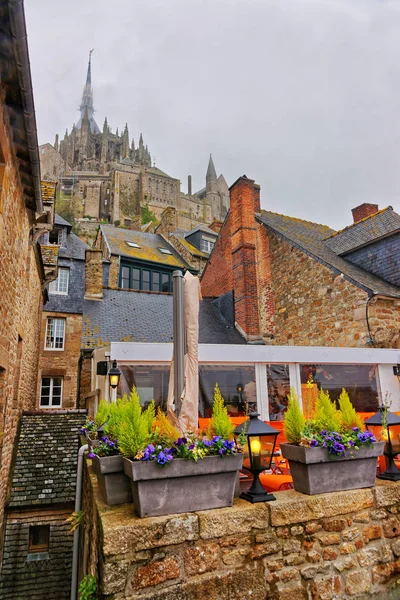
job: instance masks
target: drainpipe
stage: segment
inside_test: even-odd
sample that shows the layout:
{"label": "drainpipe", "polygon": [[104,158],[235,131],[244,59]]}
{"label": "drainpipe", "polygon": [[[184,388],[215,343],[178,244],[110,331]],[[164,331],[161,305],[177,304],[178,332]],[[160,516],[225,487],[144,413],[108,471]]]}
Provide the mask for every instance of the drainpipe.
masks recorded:
{"label": "drainpipe", "polygon": [[[73,549],[72,568],[71,591],[70,600],[77,600],[78,567],[79,555],[79,536],[80,528],[79,526],[74,530]],[[75,512],[81,511],[82,499],[83,466],[84,452],[89,448],[87,443],[86,445],[81,446],[78,452],[78,459],[77,472],[76,487]]]}

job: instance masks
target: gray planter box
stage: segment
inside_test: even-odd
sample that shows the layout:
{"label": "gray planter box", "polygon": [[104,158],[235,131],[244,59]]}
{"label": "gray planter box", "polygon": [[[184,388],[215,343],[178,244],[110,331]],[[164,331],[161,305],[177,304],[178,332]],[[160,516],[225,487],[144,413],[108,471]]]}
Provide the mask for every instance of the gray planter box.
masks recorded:
{"label": "gray planter box", "polygon": [[375,483],[377,463],[377,457],[383,454],[384,442],[377,442],[372,446],[358,449],[352,452],[348,451],[346,457],[336,457],[330,454],[326,448],[306,448],[290,444],[280,444],[282,456],[288,459],[294,486],[296,490],[309,495],[345,490],[369,487],[373,487]]}
{"label": "gray planter box", "polygon": [[132,495],[129,480],[124,473],[123,457],[119,455],[115,456],[101,457],[96,456],[93,460],[93,465],[97,476],[99,487],[105,502],[110,506],[132,502]]}
{"label": "gray planter box", "polygon": [[243,454],[236,454],[223,457],[217,456],[210,456],[195,462],[182,459],[174,459],[169,465],[162,467],[153,462],[143,461],[134,461],[124,458],[124,471],[131,481],[132,496],[135,508],[140,517],[163,515],[198,511],[232,506],[237,477],[243,461]]}
{"label": "gray planter box", "polygon": [[85,434],[86,440],[89,447],[89,452],[93,452],[92,451],[93,448],[98,446],[99,445],[99,441],[97,438],[97,434],[91,432]]}

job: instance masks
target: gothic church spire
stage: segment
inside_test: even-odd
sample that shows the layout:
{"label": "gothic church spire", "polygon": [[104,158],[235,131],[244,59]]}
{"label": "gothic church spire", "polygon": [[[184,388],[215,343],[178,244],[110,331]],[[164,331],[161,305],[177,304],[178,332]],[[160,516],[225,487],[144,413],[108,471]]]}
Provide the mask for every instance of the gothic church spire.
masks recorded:
{"label": "gothic church spire", "polygon": [[87,72],[86,82],[83,91],[82,97],[81,104],[79,108],[81,115],[81,117],[78,122],[77,127],[79,130],[81,127],[83,118],[85,114],[85,111],[87,111],[89,119],[90,125],[90,129],[92,133],[100,133],[100,130],[94,118],[93,93],[91,83],[91,57],[93,49],[89,53],[89,58]]}

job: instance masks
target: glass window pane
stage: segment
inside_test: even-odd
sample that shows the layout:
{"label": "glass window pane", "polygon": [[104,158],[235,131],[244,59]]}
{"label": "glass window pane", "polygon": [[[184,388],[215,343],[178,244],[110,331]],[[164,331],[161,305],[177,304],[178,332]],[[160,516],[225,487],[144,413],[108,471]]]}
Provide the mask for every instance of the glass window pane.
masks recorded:
{"label": "glass window pane", "polygon": [[269,404],[269,419],[279,421],[283,420],[285,412],[287,408],[288,400],[287,396],[290,392],[290,388],[289,369],[288,365],[282,364],[269,364],[267,368],[268,398]]}
{"label": "glass window pane", "polygon": [[122,266],[121,273],[121,287],[124,289],[129,289],[129,279],[130,271],[129,267]]}
{"label": "glass window pane", "polygon": [[162,276],[162,286],[161,288],[162,292],[169,292],[170,290],[170,276],[167,274],[163,273]]}
{"label": "glass window pane", "polygon": [[62,349],[64,344],[64,332],[65,320],[63,319],[55,319],[55,333],[54,348],[58,349]]}
{"label": "glass window pane", "polygon": [[146,270],[143,270],[142,273],[142,289],[145,290],[150,290],[150,271]]}
{"label": "glass window pane", "polygon": [[160,291],[160,273],[154,272],[152,274],[152,287],[151,289],[155,291]]}
{"label": "glass window pane", "polygon": [[140,269],[136,268],[132,268],[131,272],[132,276],[132,289],[140,290]]}
{"label": "glass window pane", "polygon": [[165,413],[167,408],[167,403],[170,367],[167,365],[148,366],[150,365],[120,365],[121,376],[118,388],[118,396],[120,397],[125,393],[129,394],[133,385],[137,388],[142,406],[147,407],[153,398],[157,407],[158,405]]}
{"label": "glass window pane", "polygon": [[54,340],[54,324],[55,320],[51,318],[47,318],[46,339],[46,345],[45,343],[46,348],[53,348]]}
{"label": "glass window pane", "polygon": [[376,365],[336,365],[314,364],[312,365],[300,365],[302,393],[303,404],[307,407],[311,402],[311,409],[319,390],[322,389],[329,392],[331,399],[338,401],[342,389],[345,388],[349,395],[351,401],[357,412],[377,412],[379,403],[379,397],[377,384]]}
{"label": "glass window pane", "polygon": [[218,384],[230,416],[240,416],[246,414],[246,409],[250,412],[257,409],[255,370],[254,366],[240,365],[223,366],[209,365],[201,365],[199,368],[199,416],[204,417],[211,417],[215,385]]}

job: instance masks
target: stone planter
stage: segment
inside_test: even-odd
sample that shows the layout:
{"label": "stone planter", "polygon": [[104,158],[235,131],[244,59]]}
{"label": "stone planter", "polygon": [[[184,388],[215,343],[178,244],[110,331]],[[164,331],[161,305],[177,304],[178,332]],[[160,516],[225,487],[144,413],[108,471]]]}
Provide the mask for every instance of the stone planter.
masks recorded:
{"label": "stone planter", "polygon": [[218,456],[210,456],[195,462],[182,459],[175,459],[167,466],[161,467],[154,462],[134,461],[124,458],[124,471],[131,481],[132,496],[136,511],[140,517],[165,515],[170,514],[191,512],[232,506],[237,476],[243,461],[243,454],[234,454],[222,458]]}
{"label": "stone planter", "polygon": [[99,445],[99,441],[97,438],[97,434],[92,432],[86,432],[85,436],[87,443],[89,447],[89,453],[93,451],[92,450],[93,448],[98,446]]}
{"label": "stone planter", "polygon": [[280,444],[282,456],[288,459],[294,487],[298,491],[309,495],[374,486],[376,477],[377,457],[383,454],[384,442],[377,442],[371,446],[351,452],[349,450],[346,457],[336,457],[329,454],[327,449],[319,448],[306,448],[290,444]]}
{"label": "stone planter", "polygon": [[124,473],[123,456],[117,455],[115,456],[100,457],[96,456],[93,460],[93,465],[97,476],[99,487],[105,502],[110,506],[132,502],[132,495],[129,480]]}

